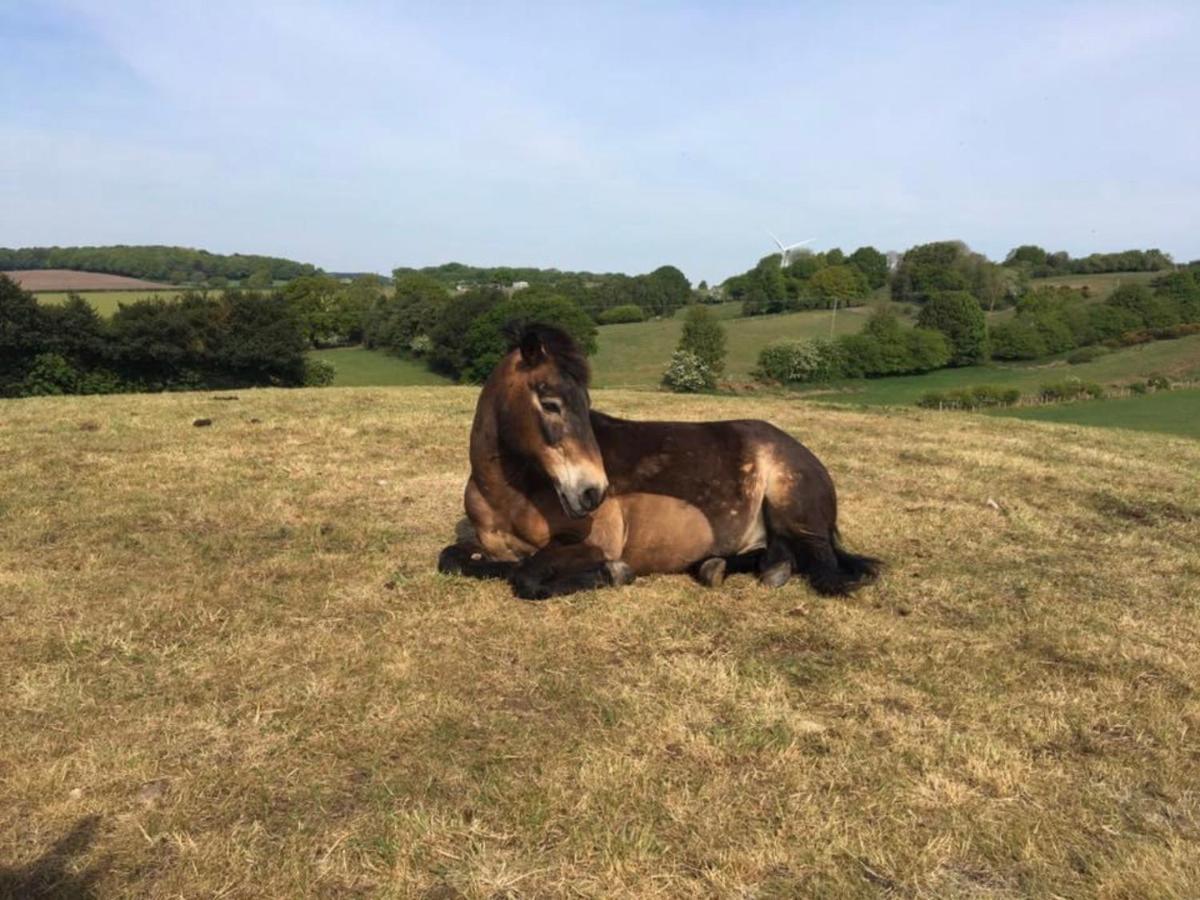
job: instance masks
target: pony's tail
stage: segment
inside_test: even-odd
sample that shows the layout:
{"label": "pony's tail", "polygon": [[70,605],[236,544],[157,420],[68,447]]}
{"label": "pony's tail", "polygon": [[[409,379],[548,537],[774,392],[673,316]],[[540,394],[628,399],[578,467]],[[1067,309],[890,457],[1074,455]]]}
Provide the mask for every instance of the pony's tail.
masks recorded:
{"label": "pony's tail", "polygon": [[828,541],[809,543],[796,548],[801,570],[806,574],[810,583],[817,592],[826,595],[846,595],[875,581],[878,577],[883,566],[882,561],[873,557],[851,553],[842,546],[839,531],[835,527],[830,530]]}

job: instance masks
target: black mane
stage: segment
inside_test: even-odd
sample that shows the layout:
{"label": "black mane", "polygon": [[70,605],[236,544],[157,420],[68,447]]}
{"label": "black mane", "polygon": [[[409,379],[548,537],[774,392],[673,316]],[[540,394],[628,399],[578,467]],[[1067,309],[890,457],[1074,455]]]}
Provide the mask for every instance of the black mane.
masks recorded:
{"label": "black mane", "polygon": [[590,371],[586,357],[570,335],[565,331],[555,326],[542,323],[528,323],[512,322],[506,330],[510,341],[510,350],[540,344],[544,351],[555,363],[563,375],[573,380],[582,387],[586,388],[590,380]]}

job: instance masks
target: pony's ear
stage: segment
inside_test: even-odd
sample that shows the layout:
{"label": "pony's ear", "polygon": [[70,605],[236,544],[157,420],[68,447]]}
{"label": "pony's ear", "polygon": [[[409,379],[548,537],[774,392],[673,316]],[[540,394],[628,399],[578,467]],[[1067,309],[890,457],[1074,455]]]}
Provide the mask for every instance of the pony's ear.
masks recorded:
{"label": "pony's ear", "polygon": [[526,329],[520,339],[519,348],[523,363],[528,366],[538,365],[545,357],[545,349],[540,335],[533,329]]}

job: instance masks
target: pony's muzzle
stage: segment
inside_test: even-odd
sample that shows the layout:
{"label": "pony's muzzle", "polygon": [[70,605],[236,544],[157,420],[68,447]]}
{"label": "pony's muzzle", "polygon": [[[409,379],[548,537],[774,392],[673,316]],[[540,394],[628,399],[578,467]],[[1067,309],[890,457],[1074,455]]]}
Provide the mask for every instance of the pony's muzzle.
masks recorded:
{"label": "pony's muzzle", "polygon": [[607,493],[608,484],[598,484],[581,485],[575,488],[564,486],[558,488],[558,495],[565,512],[572,518],[582,518],[595,511],[603,502]]}

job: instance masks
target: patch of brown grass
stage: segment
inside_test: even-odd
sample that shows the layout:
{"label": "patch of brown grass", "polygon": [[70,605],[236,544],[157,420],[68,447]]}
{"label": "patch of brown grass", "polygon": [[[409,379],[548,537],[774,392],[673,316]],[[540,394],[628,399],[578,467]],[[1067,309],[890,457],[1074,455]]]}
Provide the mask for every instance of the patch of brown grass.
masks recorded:
{"label": "patch of brown grass", "polygon": [[773,398],[696,398],[597,391],[596,404],[617,414],[677,418],[766,417],[790,430],[826,460],[839,484],[847,543],[891,562],[884,582],[847,601],[820,601],[798,582],[771,593],[740,577],[714,592],[675,576],[533,606],[513,600],[504,585],[438,577],[432,563],[458,520],[473,393],[470,389],[243,391],[233,403],[202,394],[5,401],[0,408],[0,892],[22,897],[40,888],[103,896],[677,897],[682,896],[1195,896],[1200,890],[1200,533],[1200,444],[1163,437],[912,411],[857,412]]}

